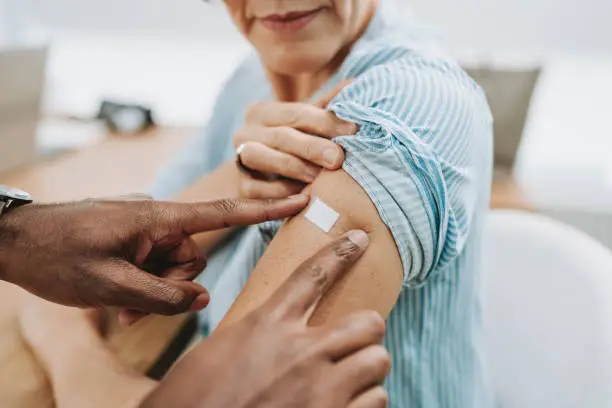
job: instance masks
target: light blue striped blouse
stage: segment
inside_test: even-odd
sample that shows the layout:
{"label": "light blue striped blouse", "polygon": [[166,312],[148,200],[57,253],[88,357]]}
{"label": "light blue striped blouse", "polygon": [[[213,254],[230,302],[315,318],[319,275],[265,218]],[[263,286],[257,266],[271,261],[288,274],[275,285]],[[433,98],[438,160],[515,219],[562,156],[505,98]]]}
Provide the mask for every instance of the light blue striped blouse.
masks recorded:
{"label": "light blue striped blouse", "polygon": [[[430,43],[408,18],[397,13],[388,2],[382,2],[366,33],[355,45],[339,71],[320,92],[325,91],[347,77],[356,79],[331,102],[330,107],[339,117],[359,125],[358,135],[335,139],[346,151],[345,169],[366,191],[394,236],[404,267],[404,287],[397,304],[389,317],[385,344],[392,354],[393,368],[386,385],[394,408],[440,407],[475,408],[491,406],[481,334],[480,287],[480,245],[482,224],[488,207],[492,160],[492,120],[484,95],[478,87],[456,64]],[[272,99],[272,92],[256,56],[252,56],[241,65],[223,89],[207,129],[195,138],[176,161],[162,173],[153,193],[156,198],[166,198],[233,157],[232,134],[241,126],[246,107],[255,100]],[[201,317],[208,330],[217,325],[239,293],[278,227],[279,223],[268,223],[239,232],[213,256],[201,281],[212,291],[212,303]]]}

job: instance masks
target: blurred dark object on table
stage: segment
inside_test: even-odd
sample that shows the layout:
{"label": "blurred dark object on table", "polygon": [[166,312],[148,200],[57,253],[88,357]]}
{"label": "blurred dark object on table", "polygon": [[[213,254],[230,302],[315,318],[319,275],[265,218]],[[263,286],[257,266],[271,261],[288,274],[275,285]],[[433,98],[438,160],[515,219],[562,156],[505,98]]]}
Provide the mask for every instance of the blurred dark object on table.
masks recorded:
{"label": "blurred dark object on table", "polygon": [[135,134],[143,132],[154,126],[155,126],[152,110],[146,107],[140,105],[124,104],[112,101],[103,101],[96,119],[102,120],[110,132],[121,134]]}

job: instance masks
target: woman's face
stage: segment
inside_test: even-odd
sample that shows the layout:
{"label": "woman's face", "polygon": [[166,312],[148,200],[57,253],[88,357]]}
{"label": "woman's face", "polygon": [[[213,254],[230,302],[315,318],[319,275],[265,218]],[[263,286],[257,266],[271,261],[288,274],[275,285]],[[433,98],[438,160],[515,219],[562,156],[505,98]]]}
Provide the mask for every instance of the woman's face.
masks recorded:
{"label": "woman's face", "polygon": [[375,0],[225,0],[226,5],[236,25],[258,51],[266,67],[276,73],[290,75],[317,71],[327,66],[342,49],[353,42],[367,20],[372,10]]}

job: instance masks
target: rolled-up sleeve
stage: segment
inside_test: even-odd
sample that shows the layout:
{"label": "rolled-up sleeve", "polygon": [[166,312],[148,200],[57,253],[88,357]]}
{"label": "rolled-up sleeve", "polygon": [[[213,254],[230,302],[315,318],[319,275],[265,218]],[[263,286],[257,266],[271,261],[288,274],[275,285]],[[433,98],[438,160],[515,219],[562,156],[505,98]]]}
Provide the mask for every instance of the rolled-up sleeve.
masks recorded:
{"label": "rolled-up sleeve", "polygon": [[343,169],[363,187],[376,207],[381,218],[393,235],[403,263],[406,287],[418,287],[424,284],[433,273],[443,270],[460,255],[471,229],[471,220],[481,195],[488,194],[479,175],[487,173],[488,161],[477,158],[490,148],[491,130],[491,118],[485,99],[476,85],[459,71],[435,70],[425,66],[399,64],[374,68],[360,77],[333,101],[329,108],[339,117],[360,125],[357,135],[334,139],[347,152]]}

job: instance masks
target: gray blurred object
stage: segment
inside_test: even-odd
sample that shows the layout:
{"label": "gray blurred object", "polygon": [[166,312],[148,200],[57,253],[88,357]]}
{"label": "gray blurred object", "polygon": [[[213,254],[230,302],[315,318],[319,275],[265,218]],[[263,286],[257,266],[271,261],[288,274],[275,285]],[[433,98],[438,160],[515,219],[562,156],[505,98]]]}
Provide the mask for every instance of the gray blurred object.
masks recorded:
{"label": "gray blurred object", "polygon": [[541,208],[539,212],[560,221],[572,226],[584,232],[590,236],[596,239],[612,250],[612,213],[608,212],[587,210],[579,208],[564,208],[560,206],[557,208]]}
{"label": "gray blurred object", "polygon": [[571,227],[542,215],[516,211],[491,211],[485,225],[483,244],[483,317],[486,351],[489,358],[490,376],[499,408],[612,408],[612,296],[612,252],[591,237]]}
{"label": "gray blurred object", "polygon": [[43,47],[31,47],[0,50],[0,147],[0,172],[26,164],[36,158],[36,130],[40,113],[40,107],[44,85],[47,49]]}
{"label": "gray blurred object", "polygon": [[541,70],[540,68],[530,69],[499,69],[483,67],[465,68],[468,73],[483,89],[487,97],[494,119],[494,145],[495,174],[497,178],[510,176],[513,169],[525,126],[531,101]]}

